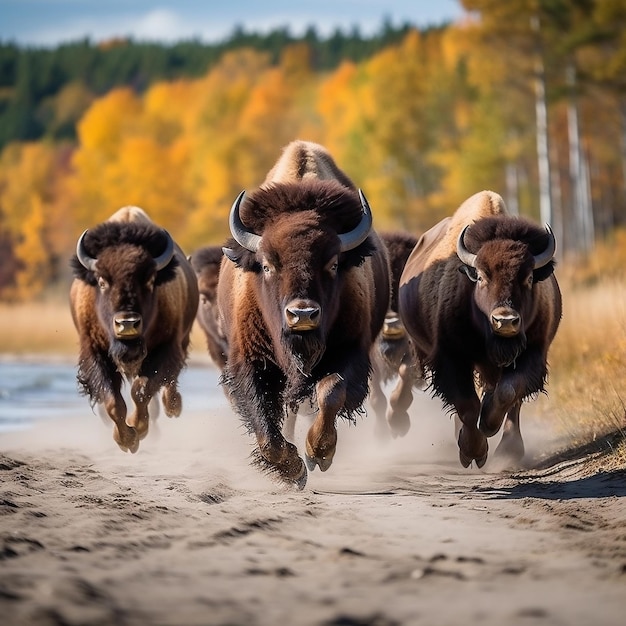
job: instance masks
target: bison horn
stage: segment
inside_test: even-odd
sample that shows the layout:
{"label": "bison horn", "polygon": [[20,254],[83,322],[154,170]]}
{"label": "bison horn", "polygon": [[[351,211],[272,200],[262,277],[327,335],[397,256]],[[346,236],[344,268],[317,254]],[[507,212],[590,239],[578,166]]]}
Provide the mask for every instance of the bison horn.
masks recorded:
{"label": "bison horn", "polygon": [[464,241],[464,237],[469,225],[464,227],[457,240],[457,254],[461,261],[466,265],[471,267],[475,267],[475,264],[477,255],[470,252],[465,246]]}
{"label": "bison horn", "polygon": [[363,213],[362,217],[358,225],[350,232],[339,235],[342,253],[353,249],[360,245],[368,236],[372,227],[372,214],[367,200],[360,188],[358,191]]}
{"label": "bison horn", "polygon": [[175,245],[173,240],[171,236],[165,229],[161,229],[167,239],[167,244],[165,250],[159,256],[154,258],[154,261],[156,265],[156,270],[159,271],[166,267],[170,262],[174,254],[175,249]]}
{"label": "bison horn", "polygon": [[240,218],[239,209],[245,195],[245,191],[242,191],[238,196],[232,206],[229,217],[229,225],[232,236],[241,246],[252,252],[256,252],[260,244],[261,240],[260,236],[248,230],[244,225]]}
{"label": "bison horn", "polygon": [[84,244],[84,237],[88,231],[86,229],[80,237],[77,243],[76,252],[77,257],[79,261],[86,269],[91,271],[95,271],[97,262],[97,260],[89,255],[86,251]]}
{"label": "bison horn", "polygon": [[534,255],[534,269],[540,268],[544,266],[552,260],[556,251],[556,239],[550,226],[546,222],[545,228],[549,236],[549,240],[548,244],[546,248],[543,252],[538,255]]}

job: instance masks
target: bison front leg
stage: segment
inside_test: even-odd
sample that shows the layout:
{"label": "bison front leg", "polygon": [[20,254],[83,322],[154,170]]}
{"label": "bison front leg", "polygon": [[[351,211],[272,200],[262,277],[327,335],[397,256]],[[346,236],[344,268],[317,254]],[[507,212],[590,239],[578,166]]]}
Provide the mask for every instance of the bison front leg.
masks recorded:
{"label": "bison front leg", "polygon": [[387,405],[387,400],[383,388],[383,376],[381,372],[381,366],[374,360],[370,386],[370,391],[369,400],[374,412],[376,420],[375,423],[375,431],[376,437],[382,441],[389,439],[389,427],[386,419]]}
{"label": "bison front leg", "polygon": [[499,465],[504,469],[515,467],[522,459],[525,453],[525,449],[521,433],[519,421],[521,406],[521,402],[517,402],[508,412],[504,424],[502,438],[495,452],[495,456]]}
{"label": "bison front leg", "polygon": [[182,397],[177,387],[177,381],[173,380],[165,385],[162,396],[163,404],[165,412],[168,417],[179,417],[182,411]]}
{"label": "bison front leg", "polygon": [[507,443],[503,449],[508,448],[517,461],[523,456],[523,445],[519,423],[519,407],[524,398],[543,390],[545,378],[547,374],[545,358],[541,351],[531,347],[526,350],[517,360],[514,364],[504,368],[500,379],[495,387],[485,392],[481,405],[479,426],[481,431],[488,437],[495,435],[500,429],[506,416],[505,426],[510,431],[507,435]]}
{"label": "bison front leg", "polygon": [[141,439],[146,437],[149,427],[149,406],[151,401],[158,393],[161,387],[165,387],[163,394],[163,401],[165,412],[168,417],[179,416],[182,409],[182,399],[177,389],[178,377],[184,364],[185,354],[174,344],[165,344],[157,349],[153,349],[142,365],[140,374],[134,381],[131,388],[131,396],[136,407],[134,413],[127,419],[127,423],[135,428]]}
{"label": "bison front leg", "polygon": [[341,348],[333,353],[326,353],[325,362],[333,365],[333,373],[327,375],[318,382],[316,388],[317,401],[319,409],[314,421],[307,434],[306,441],[306,459],[309,469],[313,470],[316,465],[324,472],[331,466],[335,454],[337,441],[336,420],[338,414],[351,420],[354,412],[360,411],[367,396],[370,371],[370,363],[368,352],[342,345]]}
{"label": "bison front leg", "polygon": [[509,380],[505,377],[495,388],[486,390],[483,396],[481,403],[479,423],[480,430],[488,437],[494,436],[500,429],[507,412],[511,406],[515,403],[516,397],[516,390]]}
{"label": "bison front leg", "polygon": [[461,363],[454,359],[449,359],[440,361],[434,369],[433,385],[436,393],[455,409],[457,415],[462,425],[458,433],[459,459],[463,467],[468,467],[474,460],[479,468],[485,464],[488,456],[488,445],[486,435],[478,429],[478,418],[480,410],[480,402],[474,387],[473,369],[470,365]]}
{"label": "bison front leg", "polygon": [[335,454],[337,441],[336,420],[337,413],[344,407],[346,400],[346,386],[345,381],[339,374],[335,373],[320,380],[316,388],[319,410],[315,419],[307,434],[306,441],[306,460],[309,470],[313,471],[316,465],[320,467],[321,471],[326,471],[331,465]]}
{"label": "bison front leg", "polygon": [[475,460],[477,467],[481,468],[486,462],[488,454],[488,447],[487,438],[477,427],[479,404],[478,398],[475,397],[470,400],[461,402],[457,405],[457,413],[462,425],[458,433],[459,459],[463,467],[468,467]]}
{"label": "bison front leg", "polygon": [[133,382],[131,389],[131,396],[135,405],[135,411],[127,419],[127,424],[135,429],[140,439],[144,439],[147,435],[149,427],[149,413],[148,408],[151,401],[159,388],[152,380],[145,376],[139,376]]}
{"label": "bison front leg", "polygon": [[256,436],[258,449],[254,456],[256,463],[263,469],[276,476],[285,483],[303,490],[307,480],[307,471],[295,445],[286,440],[281,431],[284,415],[284,411],[281,401],[284,382],[279,370],[265,361],[261,363],[247,361],[241,358],[242,364],[236,367],[239,358],[234,358],[229,361],[221,379],[227,390],[227,394],[235,411],[239,414],[247,427]]}
{"label": "bison front leg", "polygon": [[403,362],[400,366],[398,372],[399,379],[390,397],[389,407],[386,418],[390,428],[394,437],[401,437],[406,435],[410,428],[410,419],[408,411],[413,399],[413,388],[417,382],[418,378],[414,369],[410,364]]}
{"label": "bison front leg", "polygon": [[122,376],[105,352],[81,353],[77,378],[85,393],[90,396],[93,403],[102,404],[108,416],[114,422],[113,433],[113,438],[123,452],[129,451],[133,453],[137,451],[139,443],[138,435],[134,428],[128,426],[126,422],[127,408],[121,393]]}
{"label": "bison front leg", "polygon": [[126,423],[126,405],[120,394],[107,398],[104,403],[105,408],[108,414],[114,422],[113,437],[115,441],[122,451],[134,453],[138,450],[140,439],[136,430]]}

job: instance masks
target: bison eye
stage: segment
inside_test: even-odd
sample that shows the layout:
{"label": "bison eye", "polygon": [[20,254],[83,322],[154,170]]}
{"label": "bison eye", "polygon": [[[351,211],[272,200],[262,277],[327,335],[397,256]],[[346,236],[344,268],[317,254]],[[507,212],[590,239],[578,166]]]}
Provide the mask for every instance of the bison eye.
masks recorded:
{"label": "bison eye", "polygon": [[488,284],[488,280],[484,273],[477,271],[476,278],[477,283],[482,286],[486,286]]}
{"label": "bison eye", "polygon": [[105,291],[108,287],[109,285],[107,281],[102,277],[98,277],[98,285],[101,291]]}
{"label": "bison eye", "polygon": [[326,271],[331,274],[332,277],[336,276],[338,269],[338,258],[335,256],[326,264],[325,269]]}
{"label": "bison eye", "polygon": [[534,278],[532,272],[526,279],[525,283],[528,288],[532,288],[534,282]]}

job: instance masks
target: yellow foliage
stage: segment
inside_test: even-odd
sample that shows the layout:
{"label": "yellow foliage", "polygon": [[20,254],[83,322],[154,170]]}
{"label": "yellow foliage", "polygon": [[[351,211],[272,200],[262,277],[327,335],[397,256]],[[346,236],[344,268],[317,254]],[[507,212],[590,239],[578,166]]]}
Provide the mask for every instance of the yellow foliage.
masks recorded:
{"label": "yellow foliage", "polygon": [[36,295],[49,281],[52,275],[51,256],[57,249],[53,242],[63,241],[64,224],[62,220],[50,218],[57,215],[54,209],[56,180],[59,170],[56,162],[57,156],[53,147],[43,143],[16,143],[8,146],[0,156],[0,219],[3,229],[9,232],[14,243],[14,253],[21,267],[17,275],[15,289],[2,293],[6,299],[23,299]]}
{"label": "yellow foliage", "polygon": [[27,207],[27,211],[23,216],[23,225],[19,242],[15,249],[16,256],[23,264],[23,269],[17,273],[16,295],[18,299],[27,299],[41,292],[44,286],[49,283],[51,272],[49,261],[49,251],[47,250],[45,232],[47,222],[43,203],[40,196],[35,193],[31,193]]}
{"label": "yellow foliage", "polygon": [[[102,179],[106,187],[115,190],[115,196],[111,197],[110,211],[111,213],[121,206],[129,204],[140,206],[160,225],[169,229],[179,226],[185,215],[186,203],[179,184],[179,168],[172,166],[169,150],[161,146],[151,137],[138,137],[130,136],[121,141],[118,159],[108,165],[103,173]],[[116,197],[118,202],[114,203]]]}
{"label": "yellow foliage", "polygon": [[122,88],[113,90],[93,103],[78,124],[78,133],[80,144],[83,149],[97,151],[105,157],[110,159],[115,157],[120,140],[127,132],[131,132],[139,121],[142,111],[142,106],[141,102],[130,88]]}

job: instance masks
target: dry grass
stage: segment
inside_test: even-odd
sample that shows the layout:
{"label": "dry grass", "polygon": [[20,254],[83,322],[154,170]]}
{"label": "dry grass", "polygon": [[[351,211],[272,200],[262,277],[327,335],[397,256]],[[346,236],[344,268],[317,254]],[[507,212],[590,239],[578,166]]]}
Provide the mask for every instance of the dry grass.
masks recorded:
{"label": "dry grass", "polygon": [[[556,419],[562,432],[574,443],[582,443],[593,440],[611,432],[626,432],[626,282],[622,279],[615,278],[607,281],[594,281],[592,286],[579,286],[568,280],[562,286],[564,305],[564,313],[560,328],[549,355],[550,368],[549,401],[545,406],[551,420]],[[626,445],[618,445],[614,452],[626,466]]]}
{"label": "dry grass", "polygon": [[68,304],[57,297],[46,301],[9,304],[0,302],[0,353],[22,356],[26,355],[67,356],[74,356],[77,351],[77,336],[72,321]]}
{"label": "dry grass", "polygon": [[[24,357],[40,357],[44,358],[57,357],[64,359],[74,360],[78,353],[78,337],[72,321],[68,301],[55,295],[42,301],[19,303],[5,303],[0,301],[0,355]],[[196,324],[192,333],[192,356],[194,360],[205,361],[209,358],[206,353],[206,341]]]}

